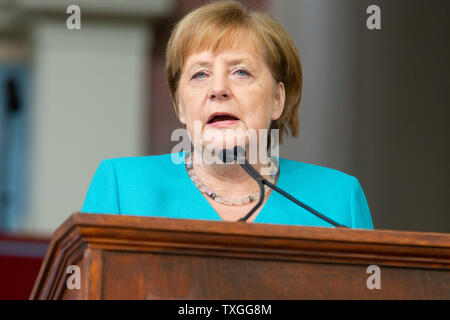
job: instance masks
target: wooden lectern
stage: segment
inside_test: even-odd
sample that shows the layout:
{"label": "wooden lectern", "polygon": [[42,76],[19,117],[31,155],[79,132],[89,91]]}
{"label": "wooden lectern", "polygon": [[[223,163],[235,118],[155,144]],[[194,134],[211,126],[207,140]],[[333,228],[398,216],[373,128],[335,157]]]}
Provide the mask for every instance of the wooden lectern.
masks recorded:
{"label": "wooden lectern", "polygon": [[[307,227],[256,223],[231,222],[75,213],[55,232],[31,295],[31,299],[255,299],[450,299],[450,238],[449,234]],[[73,275],[68,270],[71,265],[79,266],[80,288],[69,289],[67,280]],[[374,276],[379,276],[380,289],[368,289],[377,283]],[[372,264],[379,267],[379,273],[372,267],[368,269]]]}

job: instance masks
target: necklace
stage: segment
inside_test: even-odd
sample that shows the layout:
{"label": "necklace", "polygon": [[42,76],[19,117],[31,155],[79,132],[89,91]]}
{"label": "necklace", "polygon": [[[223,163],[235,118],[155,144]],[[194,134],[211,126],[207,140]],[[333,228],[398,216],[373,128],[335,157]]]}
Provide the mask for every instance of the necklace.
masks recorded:
{"label": "necklace", "polygon": [[[188,174],[198,189],[212,199],[219,203],[227,205],[238,205],[247,204],[256,200],[259,200],[260,196],[259,192],[249,195],[245,197],[236,199],[230,198],[225,197],[218,195],[203,184],[199,180],[194,171],[190,152],[186,152],[186,159],[185,161],[187,169]],[[271,156],[270,175],[268,179],[272,184],[274,184],[278,170],[277,166],[273,158]],[[266,185],[264,185],[265,195],[270,191],[270,188]]]}

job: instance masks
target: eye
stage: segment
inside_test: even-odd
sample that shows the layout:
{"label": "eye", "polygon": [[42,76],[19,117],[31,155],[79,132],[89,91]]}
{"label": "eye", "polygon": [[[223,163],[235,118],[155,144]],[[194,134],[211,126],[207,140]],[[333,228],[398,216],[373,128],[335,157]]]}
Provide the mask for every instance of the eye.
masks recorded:
{"label": "eye", "polygon": [[244,69],[238,69],[236,72],[236,73],[239,77],[243,77],[251,75],[250,74],[250,73]]}
{"label": "eye", "polygon": [[202,71],[195,73],[192,77],[192,79],[202,79],[206,77],[208,75],[203,71]]}

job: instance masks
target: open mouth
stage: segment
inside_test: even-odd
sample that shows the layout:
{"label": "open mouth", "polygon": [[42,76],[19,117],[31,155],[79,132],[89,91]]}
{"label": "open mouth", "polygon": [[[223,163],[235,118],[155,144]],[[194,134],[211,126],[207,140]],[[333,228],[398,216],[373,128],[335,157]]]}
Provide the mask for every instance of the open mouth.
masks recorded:
{"label": "open mouth", "polygon": [[207,123],[208,124],[213,126],[217,126],[230,125],[236,123],[239,119],[231,114],[225,113],[216,113],[211,115]]}

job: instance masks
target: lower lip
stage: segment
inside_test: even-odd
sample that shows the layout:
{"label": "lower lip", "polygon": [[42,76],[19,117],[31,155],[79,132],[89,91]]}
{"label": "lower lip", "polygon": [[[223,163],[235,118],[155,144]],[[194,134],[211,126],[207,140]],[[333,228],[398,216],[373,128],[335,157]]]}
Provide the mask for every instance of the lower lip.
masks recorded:
{"label": "lower lip", "polygon": [[238,122],[240,120],[225,120],[223,121],[219,121],[207,124],[207,125],[215,127],[225,127],[230,126]]}

